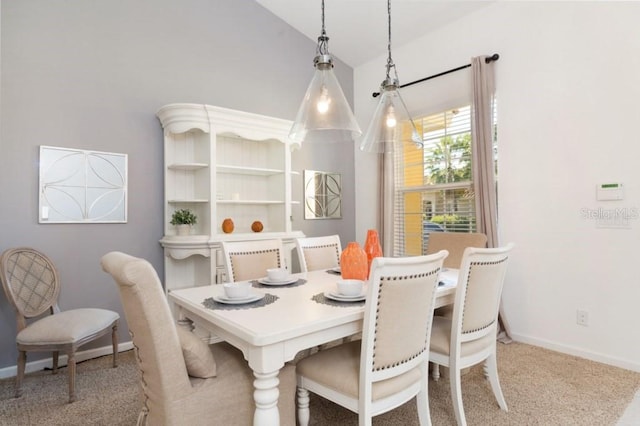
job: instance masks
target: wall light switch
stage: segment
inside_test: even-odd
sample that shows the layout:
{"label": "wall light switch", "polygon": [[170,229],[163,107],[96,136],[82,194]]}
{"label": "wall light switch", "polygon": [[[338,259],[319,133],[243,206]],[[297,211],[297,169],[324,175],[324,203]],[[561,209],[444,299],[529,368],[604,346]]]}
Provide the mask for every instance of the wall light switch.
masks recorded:
{"label": "wall light switch", "polygon": [[624,192],[622,183],[606,183],[602,184],[597,184],[597,201],[622,200],[624,197]]}

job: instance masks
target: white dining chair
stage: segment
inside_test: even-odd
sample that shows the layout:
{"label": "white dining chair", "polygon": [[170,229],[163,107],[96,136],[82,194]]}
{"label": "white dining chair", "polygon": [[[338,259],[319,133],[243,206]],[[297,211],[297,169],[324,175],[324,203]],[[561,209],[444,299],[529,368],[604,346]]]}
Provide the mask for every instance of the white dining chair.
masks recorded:
{"label": "white dining chair", "polygon": [[461,370],[484,362],[485,373],[488,377],[490,385],[500,408],[505,411],[509,411],[500,386],[497,369],[496,346],[499,307],[509,256],[514,244],[499,248],[466,248],[460,268],[452,318],[435,316],[433,322],[429,359],[434,364],[433,375],[436,382],[439,378],[437,365],[449,367],[450,385],[456,420],[459,426],[466,425],[461,390]]}
{"label": "white dining chair", "polygon": [[278,239],[271,239],[267,240],[237,241],[225,241],[221,242],[227,279],[227,282],[243,281],[262,278],[267,275],[266,270],[270,268],[286,268],[282,241]]}
{"label": "white dining chair", "polygon": [[296,246],[301,272],[306,272],[310,271],[334,268],[339,266],[342,249],[339,235],[332,235],[328,236],[314,237],[296,238]]}
{"label": "white dining chair", "polygon": [[372,417],[389,411],[416,397],[420,425],[431,425],[428,401],[428,352],[437,282],[446,250],[433,255],[402,258],[375,258],[372,263],[371,274],[368,285],[362,336],[361,341],[354,341],[321,351],[299,361],[296,366],[298,421],[301,426],[307,426],[310,420],[309,401],[309,391],[328,399],[358,414],[360,425],[371,425]]}

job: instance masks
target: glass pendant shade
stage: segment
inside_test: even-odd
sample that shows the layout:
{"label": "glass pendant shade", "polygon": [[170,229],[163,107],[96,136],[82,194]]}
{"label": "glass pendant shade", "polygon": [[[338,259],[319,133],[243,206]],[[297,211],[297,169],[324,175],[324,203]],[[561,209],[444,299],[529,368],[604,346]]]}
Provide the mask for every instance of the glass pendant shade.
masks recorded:
{"label": "glass pendant shade", "polygon": [[333,71],[333,66],[330,61],[326,62],[318,62],[316,57],[315,73],[304,97],[289,135],[292,140],[310,142],[336,142],[351,141],[359,137],[362,133]]}
{"label": "glass pendant shade", "polygon": [[369,125],[363,137],[360,142],[360,150],[375,153],[384,153],[393,152],[396,145],[401,145],[407,142],[417,148],[422,148],[422,139],[419,134],[402,99],[396,84],[382,85],[380,99]]}
{"label": "glass pendant shade", "polygon": [[[394,151],[396,145],[412,144],[416,148],[422,148],[423,144],[421,135],[419,134],[413,121],[400,94],[396,68],[391,55],[391,0],[387,0],[388,24],[388,55],[386,67],[386,79],[381,83],[380,99],[366,132],[360,142],[360,150],[375,153],[389,153]],[[390,73],[393,68],[396,78],[391,78]]]}

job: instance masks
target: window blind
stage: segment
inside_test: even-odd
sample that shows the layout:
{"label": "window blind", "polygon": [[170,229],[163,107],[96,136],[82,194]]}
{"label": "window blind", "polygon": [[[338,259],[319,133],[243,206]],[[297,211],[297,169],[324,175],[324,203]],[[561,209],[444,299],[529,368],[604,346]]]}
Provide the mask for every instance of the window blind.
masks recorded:
{"label": "window blind", "polygon": [[423,137],[423,149],[418,149],[406,147],[394,153],[394,177],[395,181],[394,214],[394,256],[420,255],[425,253],[430,232],[472,232],[476,231],[475,204],[472,179],[471,134],[471,109],[468,105],[413,119]]}

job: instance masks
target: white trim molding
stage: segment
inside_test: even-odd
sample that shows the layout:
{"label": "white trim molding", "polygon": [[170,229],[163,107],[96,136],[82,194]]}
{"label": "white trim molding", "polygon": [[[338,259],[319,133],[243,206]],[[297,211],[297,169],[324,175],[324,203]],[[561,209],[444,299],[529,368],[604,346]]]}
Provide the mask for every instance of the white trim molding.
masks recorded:
{"label": "white trim molding", "polygon": [[544,348],[554,351],[575,356],[597,362],[637,372],[640,372],[640,363],[618,358],[612,357],[605,354],[589,351],[569,345],[564,345],[554,342],[512,332],[511,336],[514,341]]}

